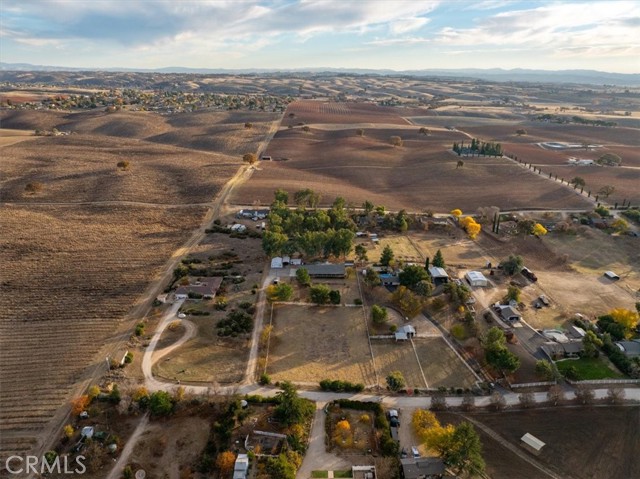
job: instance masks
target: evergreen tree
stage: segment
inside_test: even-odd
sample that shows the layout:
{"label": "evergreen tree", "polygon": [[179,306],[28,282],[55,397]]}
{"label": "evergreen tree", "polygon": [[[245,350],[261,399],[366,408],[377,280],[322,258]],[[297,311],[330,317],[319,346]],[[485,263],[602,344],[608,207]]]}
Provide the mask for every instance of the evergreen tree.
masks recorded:
{"label": "evergreen tree", "polygon": [[440,249],[438,249],[433,259],[433,266],[436,267],[444,268],[445,264],[443,256]]}

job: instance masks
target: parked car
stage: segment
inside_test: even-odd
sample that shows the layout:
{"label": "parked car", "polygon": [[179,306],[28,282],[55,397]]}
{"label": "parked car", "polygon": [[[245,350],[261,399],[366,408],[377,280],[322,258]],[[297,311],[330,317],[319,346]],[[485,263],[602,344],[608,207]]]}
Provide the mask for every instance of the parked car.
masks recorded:
{"label": "parked car", "polygon": [[419,458],[421,457],[419,452],[416,446],[412,446],[411,449],[413,458]]}
{"label": "parked car", "polygon": [[543,294],[544,295],[540,295],[538,299],[544,306],[549,306],[550,304],[550,303],[547,297]]}
{"label": "parked car", "polygon": [[408,457],[408,453],[406,448],[403,447],[401,451],[400,457],[402,458],[406,458]]}
{"label": "parked car", "polygon": [[532,282],[536,282],[538,278],[537,277],[531,270],[526,267],[522,267],[521,274]]}

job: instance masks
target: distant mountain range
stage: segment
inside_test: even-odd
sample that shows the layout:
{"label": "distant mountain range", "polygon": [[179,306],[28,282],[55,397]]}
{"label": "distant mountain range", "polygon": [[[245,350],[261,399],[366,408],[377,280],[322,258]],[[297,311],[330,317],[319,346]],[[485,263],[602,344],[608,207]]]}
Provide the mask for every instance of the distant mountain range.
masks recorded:
{"label": "distant mountain range", "polygon": [[512,69],[508,70],[499,68],[487,69],[434,69],[398,71],[387,69],[308,68],[286,69],[238,69],[170,67],[154,69],[119,68],[79,68],[39,65],[34,65],[26,63],[8,63],[0,62],[0,71],[60,71],[75,72],[86,71],[127,72],[181,74],[270,74],[274,75],[291,73],[296,74],[310,73],[379,75],[401,75],[420,77],[438,77],[474,79],[501,82],[536,82],[585,84],[598,85],[640,86],[640,74],[628,74],[604,72],[593,70],[550,70]]}

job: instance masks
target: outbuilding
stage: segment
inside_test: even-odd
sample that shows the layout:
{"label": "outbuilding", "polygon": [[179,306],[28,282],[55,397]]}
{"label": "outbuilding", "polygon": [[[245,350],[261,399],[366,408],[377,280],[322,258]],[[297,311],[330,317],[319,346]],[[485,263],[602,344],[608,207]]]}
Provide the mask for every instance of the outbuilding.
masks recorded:
{"label": "outbuilding", "polygon": [[273,257],[271,261],[271,267],[272,269],[276,269],[283,268],[283,258],[281,257]]}
{"label": "outbuilding", "polygon": [[615,272],[611,271],[606,271],[604,274],[605,277],[611,280],[618,280],[621,278]]}
{"label": "outbuilding", "polygon": [[522,436],[521,440],[524,447],[534,454],[539,454],[544,446],[546,445],[545,443],[531,434],[527,433]]}
{"label": "outbuilding", "polygon": [[431,276],[434,286],[439,286],[439,285],[448,283],[449,277],[444,268],[439,267],[431,266],[428,270],[430,276]]}
{"label": "outbuilding", "polygon": [[482,273],[478,271],[470,271],[466,273],[465,278],[471,287],[484,287],[488,286],[488,281],[486,277]]}

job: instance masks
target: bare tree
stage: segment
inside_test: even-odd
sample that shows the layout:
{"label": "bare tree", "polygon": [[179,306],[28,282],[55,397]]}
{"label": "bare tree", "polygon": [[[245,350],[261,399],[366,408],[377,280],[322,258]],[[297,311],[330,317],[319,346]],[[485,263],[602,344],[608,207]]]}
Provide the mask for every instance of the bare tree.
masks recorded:
{"label": "bare tree", "polygon": [[457,163],[456,169],[460,168],[464,166],[464,161],[460,160],[458,160]]}
{"label": "bare tree", "polygon": [[445,393],[437,393],[431,397],[431,402],[430,409],[434,411],[443,411],[447,409],[446,398],[444,394]]}
{"label": "bare tree", "polygon": [[506,407],[506,401],[504,397],[500,393],[496,392],[493,392],[490,398],[490,408],[492,411],[496,411],[496,412],[504,410]]}
{"label": "bare tree", "polygon": [[395,147],[397,146],[399,147],[403,146],[403,141],[401,137],[399,136],[391,136],[390,139],[390,144]]}
{"label": "bare tree", "polygon": [[620,387],[610,387],[607,392],[607,400],[612,404],[619,404],[623,402],[625,398],[625,390]]}
{"label": "bare tree", "polygon": [[560,385],[555,385],[550,387],[547,393],[547,398],[550,404],[556,405],[563,402],[565,398],[564,391]]}
{"label": "bare tree", "polygon": [[585,386],[580,385],[576,387],[575,394],[575,399],[578,404],[586,405],[594,403],[595,394],[593,390]]}
{"label": "bare tree", "polygon": [[521,406],[526,409],[530,408],[535,406],[535,398],[533,393],[531,392],[525,392],[520,394],[518,398]]}
{"label": "bare tree", "polygon": [[475,410],[476,405],[475,404],[475,397],[472,395],[468,394],[464,396],[462,400],[461,409],[466,412],[470,412],[474,410]]}
{"label": "bare tree", "polygon": [[248,153],[243,156],[243,161],[251,165],[255,164],[257,162],[257,158],[256,154],[252,153]]}

